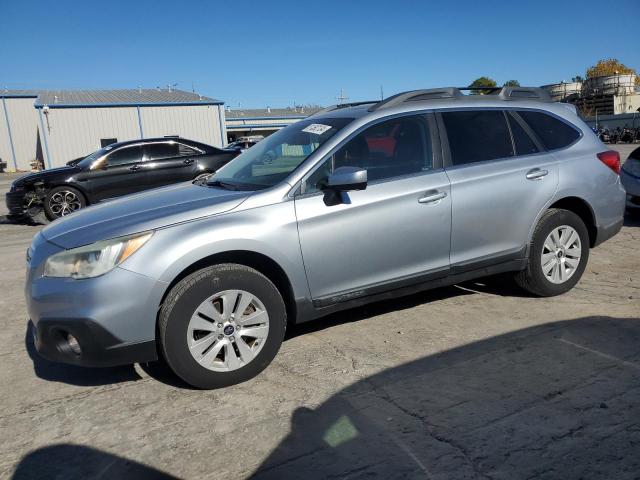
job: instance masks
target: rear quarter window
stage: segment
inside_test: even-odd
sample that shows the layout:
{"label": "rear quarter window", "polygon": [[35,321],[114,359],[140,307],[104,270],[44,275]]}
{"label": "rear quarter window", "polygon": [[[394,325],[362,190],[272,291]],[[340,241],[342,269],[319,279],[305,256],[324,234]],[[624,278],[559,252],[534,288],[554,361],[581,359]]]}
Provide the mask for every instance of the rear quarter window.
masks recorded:
{"label": "rear quarter window", "polygon": [[520,116],[530,127],[540,140],[547,150],[553,150],[567,147],[574,142],[581,136],[578,130],[564,122],[546,113],[530,111],[517,111]]}

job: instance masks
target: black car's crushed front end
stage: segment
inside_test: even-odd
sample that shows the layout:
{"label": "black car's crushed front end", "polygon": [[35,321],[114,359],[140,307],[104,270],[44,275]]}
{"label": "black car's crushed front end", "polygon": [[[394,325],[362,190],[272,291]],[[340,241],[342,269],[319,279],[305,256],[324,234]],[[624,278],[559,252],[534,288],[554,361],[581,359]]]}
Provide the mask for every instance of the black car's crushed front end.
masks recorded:
{"label": "black car's crushed front end", "polygon": [[22,190],[14,191],[7,192],[5,196],[6,207],[7,207],[9,216],[21,216],[25,214],[27,210],[28,203],[25,197],[26,192],[23,188]]}
{"label": "black car's crushed front end", "polygon": [[9,192],[5,193],[5,201],[8,212],[8,216],[15,217],[32,216],[42,210],[42,203],[46,194],[44,189],[41,185],[17,186],[13,184]]}

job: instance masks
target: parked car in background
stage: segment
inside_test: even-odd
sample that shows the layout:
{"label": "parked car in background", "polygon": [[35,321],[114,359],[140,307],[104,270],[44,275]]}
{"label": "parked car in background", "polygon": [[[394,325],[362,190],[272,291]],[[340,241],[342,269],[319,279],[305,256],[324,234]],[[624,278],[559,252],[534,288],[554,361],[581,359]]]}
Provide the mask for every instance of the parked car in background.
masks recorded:
{"label": "parked car in background", "polygon": [[621,180],[627,194],[627,198],[626,207],[632,209],[640,209],[640,146],[630,153],[627,159],[624,163],[621,170]]}
{"label": "parked car in background", "polygon": [[15,180],[6,196],[6,202],[10,215],[19,216],[25,215],[34,216],[43,211],[47,219],[54,220],[87,206],[108,199],[174,183],[205,177],[214,172],[239,154],[235,151],[217,148],[195,141],[178,138],[153,138],[115,143],[100,149],[81,159],[72,160],[64,167],[45,170],[27,175]]}
{"label": "parked car in background", "polygon": [[[36,235],[27,253],[26,298],[38,352],[52,360],[92,367],[165,359],[177,375],[198,388],[216,388],[244,381],[260,373],[277,354],[288,324],[312,320],[346,308],[499,273],[510,273],[523,289],[538,297],[564,294],[578,283],[587,265],[590,249],[613,237],[622,227],[625,193],[620,183],[619,153],[607,150],[571,106],[552,102],[545,91],[533,88],[505,87],[492,95],[463,95],[459,89],[447,88],[406,92],[378,102],[333,106],[276,132],[226,165],[204,182],[184,183],[109,202],[53,223]],[[565,313],[570,301],[556,303]]]}
{"label": "parked car in background", "polygon": [[263,136],[251,136],[247,137],[242,137],[239,139],[228,144],[226,148],[231,150],[235,150],[241,152],[242,152],[253,146],[263,139]]}

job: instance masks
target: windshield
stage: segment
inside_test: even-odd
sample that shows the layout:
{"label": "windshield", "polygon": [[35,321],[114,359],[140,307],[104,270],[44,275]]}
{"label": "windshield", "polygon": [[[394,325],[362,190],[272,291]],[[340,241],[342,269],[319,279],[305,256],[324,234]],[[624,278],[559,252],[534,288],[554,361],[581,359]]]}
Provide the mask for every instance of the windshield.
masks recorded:
{"label": "windshield", "polygon": [[92,165],[94,161],[98,159],[113,149],[113,145],[111,145],[100,149],[92,153],[77,163],[77,165],[84,168],[88,168]]}
{"label": "windshield", "polygon": [[235,190],[255,190],[268,188],[277,184],[286,178],[316,150],[337,132],[353,120],[352,118],[323,118],[318,120],[310,119],[300,121],[281,130],[269,136],[241,154],[208,179],[207,184]]}

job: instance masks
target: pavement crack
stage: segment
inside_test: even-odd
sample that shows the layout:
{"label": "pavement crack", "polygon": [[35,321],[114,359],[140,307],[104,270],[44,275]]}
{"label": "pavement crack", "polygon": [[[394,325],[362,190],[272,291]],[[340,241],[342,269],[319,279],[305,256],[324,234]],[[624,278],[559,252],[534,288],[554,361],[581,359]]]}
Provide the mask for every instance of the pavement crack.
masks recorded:
{"label": "pavement crack", "polygon": [[424,426],[428,435],[435,440],[449,446],[458,452],[465,459],[467,464],[477,476],[485,479],[492,480],[491,476],[481,470],[474,460],[471,453],[460,443],[437,432],[437,426],[429,422],[426,417],[410,410],[403,406],[392,398],[384,389],[379,389],[372,385],[372,387],[381,399],[399,410],[406,415],[412,417],[421,422]]}

